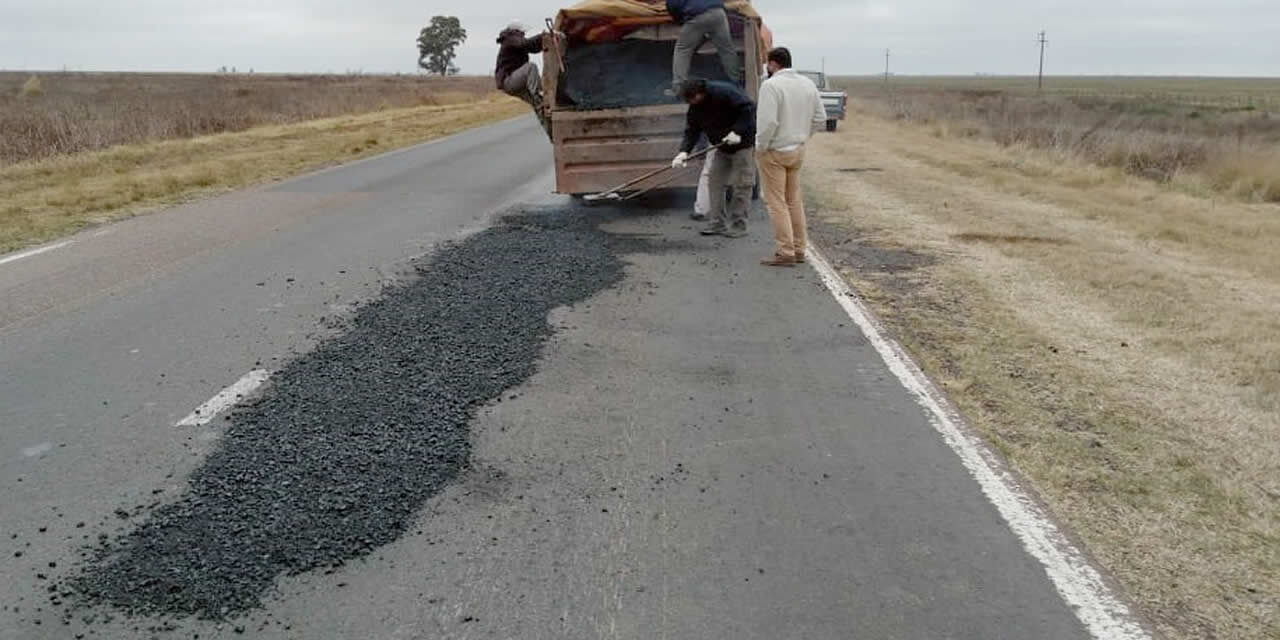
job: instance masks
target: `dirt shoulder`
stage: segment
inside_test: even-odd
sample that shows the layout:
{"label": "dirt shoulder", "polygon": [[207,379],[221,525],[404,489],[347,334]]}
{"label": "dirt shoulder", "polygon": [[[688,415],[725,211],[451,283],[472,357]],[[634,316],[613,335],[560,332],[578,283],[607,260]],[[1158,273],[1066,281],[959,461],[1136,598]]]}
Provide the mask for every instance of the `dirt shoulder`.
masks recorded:
{"label": "dirt shoulder", "polygon": [[42,242],[92,226],[206,196],[274,180],[408,146],[528,112],[524,104],[505,97],[494,97],[463,104],[406,108],[278,126],[265,126],[242,132],[138,145],[117,146],[103,151],[80,153],[0,168],[0,253]]}
{"label": "dirt shoulder", "polygon": [[1170,638],[1280,638],[1280,391],[1280,258],[1273,245],[1280,232],[1280,208],[1195,195],[1042,152],[1014,150],[857,114],[839,134],[816,137],[806,170],[816,239],[926,370],[949,393],[966,417],[1036,486],[1049,504]]}

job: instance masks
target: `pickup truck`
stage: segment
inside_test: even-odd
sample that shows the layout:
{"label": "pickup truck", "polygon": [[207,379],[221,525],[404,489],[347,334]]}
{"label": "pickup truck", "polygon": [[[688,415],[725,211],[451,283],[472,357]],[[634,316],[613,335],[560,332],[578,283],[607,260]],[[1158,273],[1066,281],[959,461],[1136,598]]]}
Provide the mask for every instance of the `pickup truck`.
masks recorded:
{"label": "pickup truck", "polygon": [[818,88],[827,114],[826,130],[830,132],[836,131],[840,120],[844,120],[847,114],[848,98],[847,92],[831,88],[824,73],[815,71],[800,71],[799,73],[813,81]]}

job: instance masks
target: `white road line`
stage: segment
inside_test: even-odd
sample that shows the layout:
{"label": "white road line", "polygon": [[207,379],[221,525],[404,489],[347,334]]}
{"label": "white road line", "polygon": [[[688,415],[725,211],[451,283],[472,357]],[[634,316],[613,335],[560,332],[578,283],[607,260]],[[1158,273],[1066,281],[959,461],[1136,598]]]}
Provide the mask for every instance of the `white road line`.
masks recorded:
{"label": "white road line", "polygon": [[260,386],[269,378],[271,372],[264,370],[254,370],[247,374],[235,383],[220,392],[208,401],[198,407],[189,415],[174,426],[179,427],[201,426],[208,423],[221,412],[233,406]]}
{"label": "white road line", "polygon": [[0,258],[0,265],[18,261],[27,258],[66,247],[74,243],[74,241],[65,241],[55,244],[14,254],[6,257]]}
{"label": "white road line", "polygon": [[899,344],[888,338],[871,312],[817,248],[810,248],[810,261],[825,285],[874,347],[890,369],[927,412],[933,426],[955,453],[1029,553],[1042,564],[1059,594],[1074,611],[1094,639],[1101,640],[1151,640],[1151,636],[1137,620],[1127,605],[1114,594],[1101,575],[1052,521],[1040,506],[1003,467],[998,458],[983,442],[964,427],[960,417]]}

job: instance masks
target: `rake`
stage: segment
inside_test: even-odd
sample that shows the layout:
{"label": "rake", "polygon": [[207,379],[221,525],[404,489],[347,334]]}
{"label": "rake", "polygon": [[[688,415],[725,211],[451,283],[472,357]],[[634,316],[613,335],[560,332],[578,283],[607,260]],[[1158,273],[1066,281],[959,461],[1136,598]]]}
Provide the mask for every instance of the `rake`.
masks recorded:
{"label": "rake", "polygon": [[[604,192],[586,195],[583,199],[585,203],[594,204],[605,202],[615,202],[629,200],[670,183],[674,180],[675,176],[657,184],[628,195],[624,197],[620,192],[667,172],[677,170],[677,167],[664,166]],[[689,155],[688,160],[692,160],[703,157],[718,146],[711,146]]]}

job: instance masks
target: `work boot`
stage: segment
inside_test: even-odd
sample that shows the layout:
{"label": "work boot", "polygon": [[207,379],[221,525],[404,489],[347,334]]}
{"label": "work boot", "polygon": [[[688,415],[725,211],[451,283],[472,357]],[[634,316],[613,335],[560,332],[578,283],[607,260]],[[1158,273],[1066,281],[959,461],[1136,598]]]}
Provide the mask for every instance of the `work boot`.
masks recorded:
{"label": "work boot", "polygon": [[699,233],[704,236],[708,236],[727,235],[728,229],[722,225],[714,224],[703,228]]}
{"label": "work boot", "polygon": [[550,110],[543,100],[543,95],[540,91],[533,99],[532,106],[535,116],[550,140],[554,141],[552,133],[552,124]]}
{"label": "work boot", "polygon": [[735,239],[745,237],[749,234],[745,228],[730,228],[723,232],[724,237]]}
{"label": "work boot", "polygon": [[551,119],[547,113],[543,110],[539,110],[534,113],[542,129],[543,128],[548,138],[554,142]]}
{"label": "work boot", "polygon": [[779,255],[776,254],[763,260],[760,263],[765,266],[778,267],[792,267],[796,265],[796,261],[792,257]]}

